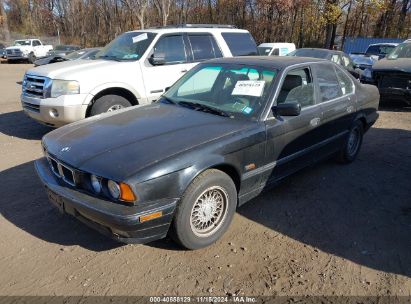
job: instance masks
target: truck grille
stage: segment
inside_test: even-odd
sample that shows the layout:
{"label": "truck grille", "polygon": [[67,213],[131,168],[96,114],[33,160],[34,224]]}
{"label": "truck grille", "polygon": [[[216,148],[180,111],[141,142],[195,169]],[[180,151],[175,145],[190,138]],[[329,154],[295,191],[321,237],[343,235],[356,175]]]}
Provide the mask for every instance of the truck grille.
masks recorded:
{"label": "truck grille", "polygon": [[46,77],[37,76],[29,75],[26,74],[22,85],[22,89],[23,95],[31,97],[43,98],[47,97],[45,95],[50,79]]}
{"label": "truck grille", "polygon": [[404,89],[410,87],[411,85],[411,75],[390,75],[386,74],[388,75],[380,75],[378,78],[378,83],[380,88],[400,88]]}
{"label": "truck grille", "polygon": [[22,51],[19,49],[10,49],[8,50],[7,51],[7,55],[18,56],[22,56]]}
{"label": "truck grille", "polygon": [[67,166],[58,161],[49,155],[47,155],[47,159],[49,163],[53,173],[67,183],[72,186],[76,186],[76,184],[75,171]]}

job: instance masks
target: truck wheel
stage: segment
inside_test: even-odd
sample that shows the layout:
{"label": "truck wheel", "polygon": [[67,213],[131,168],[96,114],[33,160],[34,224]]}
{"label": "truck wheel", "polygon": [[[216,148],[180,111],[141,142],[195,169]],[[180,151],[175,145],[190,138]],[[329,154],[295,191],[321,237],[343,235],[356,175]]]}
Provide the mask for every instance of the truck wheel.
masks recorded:
{"label": "truck wheel", "polygon": [[210,169],[197,176],[187,189],[178,204],[170,232],[171,237],[177,242],[187,249],[197,249],[205,247],[215,242],[224,234],[232,220],[237,204],[237,193],[235,185],[231,178],[222,171],[214,169]]}
{"label": "truck wheel", "polygon": [[361,145],[363,137],[364,129],[363,125],[361,121],[355,121],[353,125],[350,130],[342,149],[337,156],[337,161],[341,163],[350,163],[355,160],[360,150]]}
{"label": "truck wheel", "polygon": [[103,113],[108,112],[114,111],[123,108],[131,106],[131,103],[125,98],[121,96],[117,95],[104,95],[96,100],[92,106],[90,113],[91,117],[92,116]]}
{"label": "truck wheel", "polygon": [[35,57],[34,53],[30,53],[28,57],[28,59],[29,63],[34,64],[34,63],[36,59],[36,55]]}

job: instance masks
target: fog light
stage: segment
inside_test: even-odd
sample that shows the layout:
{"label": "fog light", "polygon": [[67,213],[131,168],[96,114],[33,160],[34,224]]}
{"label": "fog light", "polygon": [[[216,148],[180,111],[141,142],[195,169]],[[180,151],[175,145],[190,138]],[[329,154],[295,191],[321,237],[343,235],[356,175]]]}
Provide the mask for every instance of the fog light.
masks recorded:
{"label": "fog light", "polygon": [[96,176],[95,175],[91,175],[90,177],[92,188],[93,186],[93,190],[97,193],[100,193],[101,191],[101,183],[100,179]]}
{"label": "fog light", "polygon": [[50,115],[51,116],[55,118],[59,116],[59,114],[57,110],[55,109],[50,109],[49,113]]}

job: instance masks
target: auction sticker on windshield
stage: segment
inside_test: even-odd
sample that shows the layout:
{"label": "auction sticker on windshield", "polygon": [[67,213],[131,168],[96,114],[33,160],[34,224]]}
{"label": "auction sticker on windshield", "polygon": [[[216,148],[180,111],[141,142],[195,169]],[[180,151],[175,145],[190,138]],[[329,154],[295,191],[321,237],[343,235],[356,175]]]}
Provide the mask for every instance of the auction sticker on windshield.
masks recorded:
{"label": "auction sticker on windshield", "polygon": [[147,33],[144,33],[137,36],[133,37],[132,38],[133,43],[135,43],[148,39],[148,37]]}
{"label": "auction sticker on windshield", "polygon": [[264,89],[265,81],[263,80],[244,80],[242,81],[237,81],[237,82],[231,94],[232,95],[243,95],[250,96],[261,97]]}

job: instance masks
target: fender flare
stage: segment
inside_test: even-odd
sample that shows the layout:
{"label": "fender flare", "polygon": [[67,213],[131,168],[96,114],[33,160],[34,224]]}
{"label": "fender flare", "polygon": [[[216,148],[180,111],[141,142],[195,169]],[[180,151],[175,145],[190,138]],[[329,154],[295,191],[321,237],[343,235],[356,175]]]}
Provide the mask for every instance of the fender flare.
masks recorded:
{"label": "fender flare", "polygon": [[136,98],[138,100],[142,99],[141,98],[141,94],[138,93],[132,86],[125,83],[119,82],[109,82],[100,85],[91,90],[83,102],[83,105],[90,105],[96,95],[97,95],[103,91],[109,89],[117,88],[126,90],[133,94]]}

